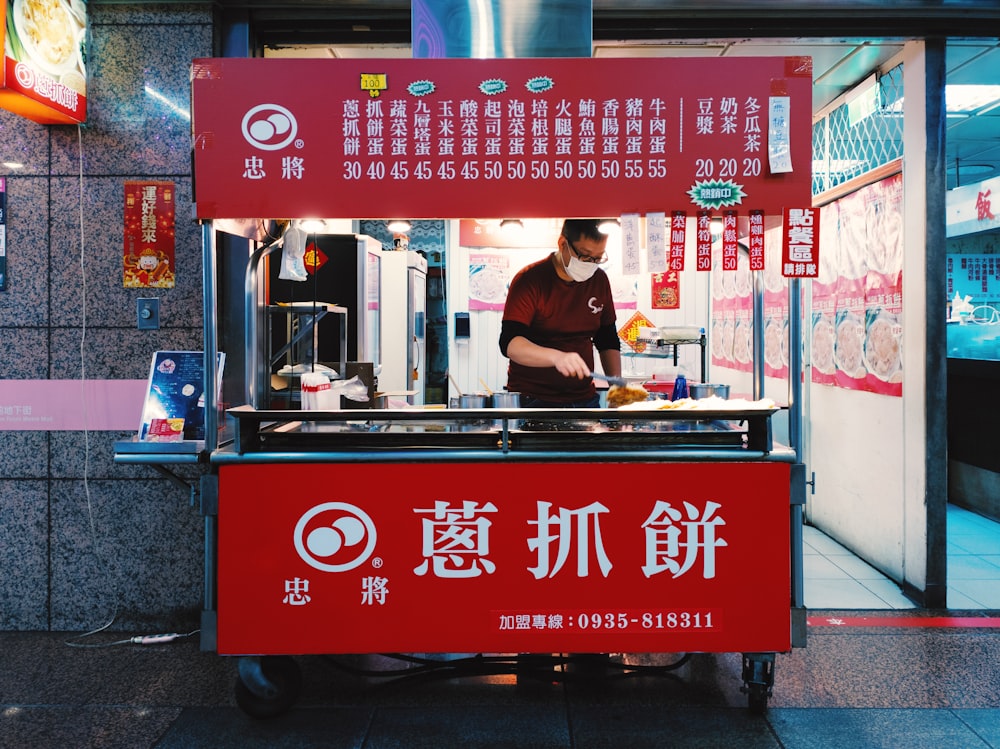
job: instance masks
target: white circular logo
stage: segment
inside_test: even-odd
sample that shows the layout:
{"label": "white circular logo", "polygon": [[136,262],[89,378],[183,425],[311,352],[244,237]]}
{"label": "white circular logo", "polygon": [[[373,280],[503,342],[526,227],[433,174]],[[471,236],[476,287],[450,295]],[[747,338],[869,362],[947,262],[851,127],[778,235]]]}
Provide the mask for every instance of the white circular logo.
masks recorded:
{"label": "white circular logo", "polygon": [[296,551],[305,562],[316,569],[327,572],[342,572],[356,568],[367,560],[374,550],[376,541],[376,529],[369,515],[356,506],[339,502],[330,502],[315,506],[302,515],[295,526],[294,543]]}
{"label": "white circular logo", "polygon": [[259,149],[269,151],[278,150],[287,146],[295,139],[297,132],[297,122],[291,111],[279,105],[269,103],[259,105],[252,108],[244,115],[241,126],[243,136],[252,145]]}

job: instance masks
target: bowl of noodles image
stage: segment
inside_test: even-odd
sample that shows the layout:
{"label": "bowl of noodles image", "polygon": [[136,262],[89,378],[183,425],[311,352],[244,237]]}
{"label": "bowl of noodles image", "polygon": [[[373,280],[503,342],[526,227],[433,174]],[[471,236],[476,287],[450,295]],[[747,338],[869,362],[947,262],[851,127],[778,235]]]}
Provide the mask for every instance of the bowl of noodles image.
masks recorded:
{"label": "bowl of noodles image", "polygon": [[28,59],[22,61],[31,63],[47,74],[58,77],[78,67],[80,61],[78,51],[81,27],[67,0],[14,0],[12,8],[13,24],[18,40]]}
{"label": "bowl of noodles image", "polygon": [[743,363],[748,363],[752,361],[752,321],[745,319],[740,319],[736,321],[733,345],[733,356],[736,362]]}
{"label": "bowl of noodles image", "polygon": [[717,318],[712,320],[711,333],[711,352],[713,356],[718,359],[725,358],[723,343],[723,334],[724,324],[722,319]]}
{"label": "bowl of noodles image", "polygon": [[896,381],[901,368],[901,326],[896,316],[885,312],[880,311],[869,315],[864,344],[864,360],[867,370],[881,380],[888,382]]}
{"label": "bowl of noodles image", "polygon": [[472,269],[469,283],[470,297],[481,302],[494,304],[504,302],[507,290],[507,280],[503,272],[490,265],[484,265]]}
{"label": "bowl of noodles image", "polygon": [[857,315],[848,311],[844,311],[838,314],[835,331],[834,350],[834,358],[837,368],[855,378],[864,376],[863,353],[864,325]]}
{"label": "bowl of noodles image", "polygon": [[765,323],[764,334],[764,358],[767,365],[775,369],[780,369],[787,364],[787,334],[787,324],[781,319],[770,319]]}
{"label": "bowl of noodles image", "polygon": [[813,325],[812,338],[812,366],[822,374],[831,375],[835,373],[836,367],[834,359],[835,329],[833,321],[826,315],[817,315]]}
{"label": "bowl of noodles image", "polygon": [[741,257],[741,262],[737,264],[737,269],[734,273],[734,291],[736,296],[743,297],[749,296],[752,292],[752,277],[749,265],[749,261]]}

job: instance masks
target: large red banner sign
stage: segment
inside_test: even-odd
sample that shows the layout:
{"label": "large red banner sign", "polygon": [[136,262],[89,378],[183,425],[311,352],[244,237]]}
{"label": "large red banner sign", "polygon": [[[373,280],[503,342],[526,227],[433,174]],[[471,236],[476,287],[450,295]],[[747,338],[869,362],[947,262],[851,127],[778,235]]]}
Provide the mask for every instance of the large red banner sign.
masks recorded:
{"label": "large red banner sign", "polygon": [[[199,218],[283,217],[531,218],[614,215],[679,210],[759,209],[776,216],[784,205],[809,205],[811,193],[811,58],[556,59],[468,60],[324,60],[196,59],[192,79],[196,212]],[[771,102],[780,100],[789,117],[775,121]],[[769,151],[788,156],[773,169]]]}
{"label": "large red banner sign", "polygon": [[789,465],[777,463],[687,464],[270,464],[223,465],[220,470],[218,558],[218,650],[221,654],[407,652],[584,652],[783,651],[790,648]]}

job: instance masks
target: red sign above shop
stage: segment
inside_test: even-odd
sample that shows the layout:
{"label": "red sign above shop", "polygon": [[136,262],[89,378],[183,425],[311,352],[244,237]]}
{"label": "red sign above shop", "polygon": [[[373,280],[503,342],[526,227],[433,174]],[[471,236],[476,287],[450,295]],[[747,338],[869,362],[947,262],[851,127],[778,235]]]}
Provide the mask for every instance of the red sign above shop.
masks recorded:
{"label": "red sign above shop", "polygon": [[[678,464],[663,463],[283,464],[224,465],[220,470],[218,558],[218,652],[223,654],[413,652],[680,652],[785,651],[790,648],[789,465],[780,463]],[[572,480],[551,482],[553,471]]]}
{"label": "red sign above shop", "polygon": [[[750,205],[777,216],[784,205],[808,205],[811,197],[811,58],[536,59],[447,60],[443,59],[324,60],[204,59],[193,63],[192,80],[196,217],[201,218],[407,217],[411,219],[606,216],[657,211],[734,209]],[[780,91],[789,116],[779,127],[768,118],[773,91]],[[787,153],[779,173],[771,172],[769,149]]]}

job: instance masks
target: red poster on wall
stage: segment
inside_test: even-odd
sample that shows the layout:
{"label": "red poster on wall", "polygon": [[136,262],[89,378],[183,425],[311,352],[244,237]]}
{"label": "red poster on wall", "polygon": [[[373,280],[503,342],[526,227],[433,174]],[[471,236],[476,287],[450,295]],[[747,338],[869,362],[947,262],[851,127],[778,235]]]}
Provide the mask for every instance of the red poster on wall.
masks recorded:
{"label": "red poster on wall", "polygon": [[679,275],[677,271],[671,269],[664,273],[655,273],[651,275],[651,305],[653,309],[680,309],[680,294]]}
{"label": "red poster on wall", "polygon": [[[443,482],[440,464],[240,464],[220,468],[218,527],[218,652],[222,654],[414,652],[677,652],[787,651],[790,646],[789,465],[780,463],[682,464],[658,463],[500,463],[450,464]],[[622,493],[622,476],[643,476]],[[571,480],[550,482],[553,471]]]}
{"label": "red poster on wall", "polygon": [[124,287],[129,288],[173,288],[175,283],[175,267],[174,263],[175,245],[175,191],[173,182],[131,182],[125,182],[124,203]]}
{"label": "red poster on wall", "polygon": [[[203,59],[193,62],[192,81],[196,214],[200,218],[263,216],[291,217],[525,218],[601,216],[688,209],[721,210],[750,202],[776,216],[784,204],[807,204],[811,196],[811,58],[770,58],[446,59]],[[766,153],[770,123],[767,115],[775,80],[789,96],[786,128],[795,171],[772,173]]]}

